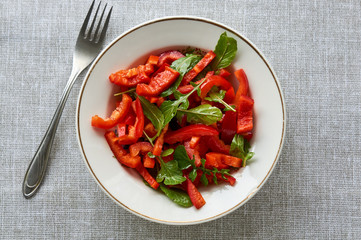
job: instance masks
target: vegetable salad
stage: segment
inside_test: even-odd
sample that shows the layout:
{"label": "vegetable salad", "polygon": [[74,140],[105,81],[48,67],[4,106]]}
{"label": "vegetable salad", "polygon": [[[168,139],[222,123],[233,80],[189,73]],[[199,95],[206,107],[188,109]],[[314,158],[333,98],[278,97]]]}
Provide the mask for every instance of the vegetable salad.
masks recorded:
{"label": "vegetable salad", "polygon": [[[228,70],[237,53],[237,42],[224,32],[220,37],[214,51],[203,52],[198,49],[173,50],[164,52],[158,56],[150,55],[145,64],[129,69],[121,70],[109,76],[110,82],[121,87],[121,92],[114,95],[118,100],[114,110],[108,118],[103,118],[96,115],[91,118],[91,125],[97,128],[106,129],[105,138],[116,159],[124,166],[135,169],[144,179],[145,184],[154,189],[158,189],[178,205],[185,207],[195,206],[199,210],[206,202],[199,190],[200,187],[222,182],[233,185],[237,182],[231,173],[246,166],[248,160],[252,158],[255,153],[249,151],[249,141],[253,135],[253,108],[254,102],[249,93],[248,79],[243,69],[239,69],[232,73]],[[237,92],[228,80],[233,73],[239,83]]]}

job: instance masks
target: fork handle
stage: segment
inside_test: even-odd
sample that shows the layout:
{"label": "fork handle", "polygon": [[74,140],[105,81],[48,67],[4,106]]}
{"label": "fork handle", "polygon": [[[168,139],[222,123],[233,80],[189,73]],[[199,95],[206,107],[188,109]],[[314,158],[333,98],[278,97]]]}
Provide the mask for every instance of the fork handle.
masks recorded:
{"label": "fork handle", "polygon": [[33,196],[37,191],[44,177],[46,170],[48,161],[56,131],[64,108],[70,92],[73,85],[75,81],[78,76],[82,71],[81,69],[73,68],[70,76],[66,86],[62,94],[61,99],[52,119],[48,128],[28,168],[24,178],[23,185],[23,194],[25,198],[29,198]]}

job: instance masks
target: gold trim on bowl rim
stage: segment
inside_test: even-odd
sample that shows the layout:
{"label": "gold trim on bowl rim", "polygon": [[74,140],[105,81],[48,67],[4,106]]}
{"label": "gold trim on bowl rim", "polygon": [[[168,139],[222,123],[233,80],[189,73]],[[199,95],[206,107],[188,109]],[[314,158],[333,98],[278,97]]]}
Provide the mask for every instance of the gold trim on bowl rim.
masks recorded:
{"label": "gold trim on bowl rim", "polygon": [[[229,27],[209,19],[191,16],[176,16],[172,17],[167,17],[155,19],[138,25],[122,34],[109,44],[98,56],[89,69],[83,83],[80,91],[76,113],[76,126],[78,134],[78,142],[84,159],[91,173],[101,187],[115,202],[123,207],[127,210],[137,215],[146,219],[165,224],[177,224],[181,225],[201,223],[216,219],[226,214],[231,212],[244,204],[255,195],[269,177],[277,162],[283,146],[286,123],[285,106],[281,89],[275,74],[272,68],[268,63],[262,54],[249,40],[236,31]],[[278,90],[282,106],[283,119],[283,123],[281,139],[277,153],[272,165],[265,177],[257,187],[241,202],[229,209],[217,215],[199,220],[189,221],[168,221],[151,217],[138,212],[128,207],[117,199],[104,187],[95,174],[89,163],[83,147],[79,127],[79,111],[82,97],[86,83],[93,70],[97,63],[106,52],[116,43],[121,39],[134,31],[151,24],[171,20],[186,20],[203,22],[217,26],[230,32],[240,38],[246,43],[259,55],[266,65],[272,75]]]}

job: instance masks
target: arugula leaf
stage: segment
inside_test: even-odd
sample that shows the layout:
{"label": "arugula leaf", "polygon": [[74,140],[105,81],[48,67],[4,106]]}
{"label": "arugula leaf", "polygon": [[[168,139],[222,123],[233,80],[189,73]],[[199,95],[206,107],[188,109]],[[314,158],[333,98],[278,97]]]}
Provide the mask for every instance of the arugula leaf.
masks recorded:
{"label": "arugula leaf", "polygon": [[228,67],[232,62],[236,55],[237,49],[237,42],[234,38],[230,37],[228,37],[226,32],[225,32],[221,34],[216,46],[214,52],[216,55],[215,59],[212,62],[212,68],[215,70]]}
{"label": "arugula leaf", "polygon": [[160,96],[165,97],[171,95],[179,86],[185,74],[193,68],[202,58],[202,56],[194,54],[186,54],[186,56],[178,59],[173,62],[170,67],[180,73],[180,74],[177,80],[166,90],[161,93]]}
{"label": "arugula leaf", "polygon": [[229,106],[230,107],[226,106],[225,107],[223,110],[224,112],[229,111],[233,111],[237,108],[236,107],[234,104],[233,104],[229,105]]}
{"label": "arugula leaf", "polygon": [[186,169],[192,166],[194,166],[194,160],[192,164],[192,162],[189,157],[186,151],[184,146],[182,145],[180,145],[175,149],[173,157],[178,163],[179,168],[182,170]]}
{"label": "arugula leaf", "polygon": [[183,207],[190,207],[193,205],[188,194],[185,192],[181,190],[176,189],[172,189],[167,187],[162,184],[160,184],[160,188],[165,194],[170,199],[177,204]]}
{"label": "arugula leaf", "polygon": [[187,121],[193,124],[198,123],[202,123],[208,125],[210,125],[217,122],[221,120],[223,115],[220,109],[219,109],[208,104],[203,104],[205,105],[200,105],[197,107],[187,110],[182,109],[178,109],[179,112],[186,114],[187,118]]}
{"label": "arugula leaf", "polygon": [[251,159],[254,155],[254,153],[249,151],[250,146],[248,141],[244,139],[241,135],[237,134],[236,133],[231,143],[230,149],[230,153],[231,155],[242,159],[243,160],[242,167],[245,167],[246,165],[247,160]]}
{"label": "arugula leaf", "polygon": [[172,160],[166,163],[160,158],[159,157],[160,161],[161,168],[156,177],[156,181],[161,183],[164,179],[164,184],[169,185],[176,185],[181,183],[185,181],[186,179],[183,175],[182,171],[180,170],[178,166],[178,162],[174,160]]}
{"label": "arugula leaf", "polygon": [[114,96],[119,96],[125,93],[132,93],[136,91],[136,88],[131,88],[131,89],[121,92],[114,94]]}
{"label": "arugula leaf", "polygon": [[160,111],[158,107],[151,103],[145,98],[141,96],[137,95],[140,100],[143,110],[144,115],[151,121],[155,128],[156,130],[157,128],[158,132],[156,136],[158,136],[162,129],[164,125],[164,116],[162,112]]}
{"label": "arugula leaf", "polygon": [[166,150],[161,153],[161,156],[164,157],[171,155],[174,151],[174,149],[170,148]]}
{"label": "arugula leaf", "polygon": [[173,101],[170,100],[164,101],[160,107],[160,109],[164,116],[164,121],[163,126],[164,126],[169,123],[176,114],[178,109],[179,109],[181,104],[185,104],[182,108],[181,106],[181,109],[185,108],[184,106],[188,106],[189,105],[188,98],[194,91],[198,91],[197,90],[200,86],[206,79],[203,79],[192,91],[187,94],[183,95],[184,94],[178,93],[176,94],[178,98],[177,100]]}
{"label": "arugula leaf", "polygon": [[208,94],[209,96],[210,97],[206,97],[205,100],[216,102],[220,103],[225,106],[227,110],[230,110],[236,112],[236,110],[230,105],[223,100],[223,99],[225,96],[226,91],[222,90],[218,92],[211,92]]}

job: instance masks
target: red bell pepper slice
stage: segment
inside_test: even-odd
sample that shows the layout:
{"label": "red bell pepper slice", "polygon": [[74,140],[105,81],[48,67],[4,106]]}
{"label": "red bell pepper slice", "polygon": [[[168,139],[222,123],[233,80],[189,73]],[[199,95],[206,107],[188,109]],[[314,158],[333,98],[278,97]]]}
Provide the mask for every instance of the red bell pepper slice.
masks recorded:
{"label": "red bell pepper slice", "polygon": [[221,173],[216,173],[217,180],[219,180],[227,182],[232,186],[235,184],[236,180],[233,176],[225,175],[223,176],[226,178],[223,178]]}
{"label": "red bell pepper slice", "polygon": [[141,160],[139,156],[135,156],[135,157],[130,156],[117,141],[118,138],[116,137],[115,133],[111,131],[106,131],[105,136],[106,140],[111,150],[116,158],[120,163],[125,165],[131,168],[135,168],[139,165],[141,165]]}
{"label": "red bell pepper slice", "polygon": [[147,123],[149,124],[145,125],[144,130],[147,135],[152,138],[157,134],[157,130],[155,129],[153,124],[151,123]]}
{"label": "red bell pepper slice", "polygon": [[153,65],[157,65],[158,61],[159,61],[159,57],[154,55],[150,55],[146,63],[147,64]]}
{"label": "red bell pepper slice", "polygon": [[243,69],[239,69],[234,72],[234,73],[239,83],[239,86],[236,95],[235,100],[235,104],[238,105],[240,96],[244,95],[248,95],[249,90],[249,86],[248,79]]}
{"label": "red bell pepper slice", "polygon": [[221,69],[220,70],[218,75],[225,78],[231,75],[232,74],[225,69],[223,68]]}
{"label": "red bell pepper slice", "polygon": [[167,51],[160,54],[159,59],[157,65],[159,67],[166,63],[169,64],[170,64],[174,61],[180,58],[184,57],[184,55],[178,51]]}
{"label": "red bell pepper slice", "polygon": [[150,158],[146,153],[143,157],[143,164],[145,168],[154,168],[155,164],[155,160],[154,158]]}
{"label": "red bell pepper slice", "polygon": [[188,194],[193,205],[198,209],[200,209],[206,203],[203,197],[196,187],[188,177],[186,175],[186,190]]}
{"label": "red bell pepper slice", "polygon": [[190,141],[190,147],[193,149],[198,145],[201,137],[197,136],[193,136]]}
{"label": "red bell pepper slice", "polygon": [[136,118],[135,122],[133,126],[129,125],[128,130],[128,135],[126,135],[118,137],[118,140],[119,144],[126,145],[136,143],[139,138],[142,137],[143,133],[144,125],[144,116],[141,104],[139,98],[138,98],[133,102],[132,107],[136,114]]}
{"label": "red bell pepper slice", "polygon": [[220,153],[212,152],[210,152],[206,154],[206,159],[212,159],[213,161],[217,161],[219,164],[219,161],[225,165],[226,165],[238,168],[242,166],[242,159],[228,155]]}
{"label": "red bell pepper slice", "polygon": [[226,111],[224,115],[221,126],[221,131],[220,135],[222,140],[227,144],[231,144],[233,138],[237,131],[237,112],[230,111]]}
{"label": "red bell pepper slice", "polygon": [[156,156],[160,156],[162,151],[164,141],[164,137],[168,129],[168,123],[163,129],[160,135],[157,139],[154,145],[153,154],[154,155]]}
{"label": "red bell pepper slice", "polygon": [[237,133],[241,134],[246,133],[252,130],[253,128],[253,113],[252,109],[254,104],[254,100],[247,96],[242,95],[238,100],[237,113]]}
{"label": "red bell pepper slice", "polygon": [[233,87],[229,88],[225,94],[224,99],[223,99],[226,103],[230,104],[233,103],[233,102],[235,98],[235,92]]}
{"label": "red bell pepper slice", "polygon": [[136,168],[136,169],[139,173],[144,179],[146,181],[147,181],[152,188],[157,189],[159,187],[159,183],[153,178],[142,164],[139,164]]}
{"label": "red bell pepper slice", "polygon": [[127,94],[123,94],[122,100],[116,108],[112,113],[110,117],[105,119],[102,118],[97,115],[93,116],[91,121],[91,125],[94,127],[105,129],[109,129],[114,127],[125,117],[129,110],[131,105],[132,100]]}
{"label": "red bell pepper slice", "polygon": [[201,97],[202,99],[206,97],[208,93],[214,85],[215,86],[219,87],[226,91],[232,87],[231,83],[222,77],[217,75],[213,75],[209,77],[208,77],[206,81],[200,86],[201,92]]}
{"label": "red bell pepper slice", "polygon": [[207,142],[208,147],[212,150],[211,151],[227,154],[229,154],[230,148],[230,146],[225,144],[222,140],[220,140],[218,136],[207,136],[202,138]]}
{"label": "red bell pepper slice", "polygon": [[178,78],[179,74],[179,73],[171,68],[166,66],[164,71],[159,73],[153,77],[152,78],[149,84],[150,85],[142,83],[137,85],[136,89],[136,93],[139,95],[144,96],[156,96],[169,87],[170,87],[173,82]]}
{"label": "red bell pepper slice", "polygon": [[148,142],[138,142],[129,146],[129,151],[131,156],[136,156],[140,154],[138,153],[145,154],[149,152],[152,152],[153,148],[151,144]]}
{"label": "red bell pepper slice", "polygon": [[117,135],[119,136],[117,137],[126,135],[126,130],[127,128],[125,123],[119,123],[117,126]]}
{"label": "red bell pepper slice", "polygon": [[200,154],[198,150],[200,148],[196,147],[198,148],[191,148],[190,143],[190,141],[185,141],[184,144],[185,149],[189,158],[192,159],[194,158],[195,162],[195,166],[199,167],[201,164],[201,159]]}
{"label": "red bell pepper slice", "polygon": [[216,55],[213,51],[209,51],[191,70],[187,73],[184,76],[182,80],[181,85],[186,85],[196,77],[210,62],[214,59]]}
{"label": "red bell pepper slice", "polygon": [[192,91],[194,88],[192,85],[184,85],[186,86],[181,86],[177,89],[180,93],[185,94],[186,94]]}
{"label": "red bell pepper slice", "polygon": [[229,168],[229,166],[225,164],[220,160],[222,159],[213,152],[211,152],[206,154],[206,158],[205,167],[209,169],[213,169],[214,167],[220,170],[221,169],[225,169]]}
{"label": "red bell pepper slice", "polygon": [[169,133],[165,136],[165,142],[169,144],[173,144],[178,142],[182,142],[192,137],[193,136],[205,136],[218,135],[218,131],[212,127],[201,124],[193,124],[195,125],[190,125]]}
{"label": "red bell pepper slice", "polygon": [[154,72],[154,66],[151,64],[147,64],[143,65],[139,65],[138,67],[126,70],[121,70],[117,72],[110,75],[109,78],[110,82],[115,84],[118,85],[128,87],[135,87],[137,84],[142,83],[149,83],[151,79],[150,79],[149,75]]}

